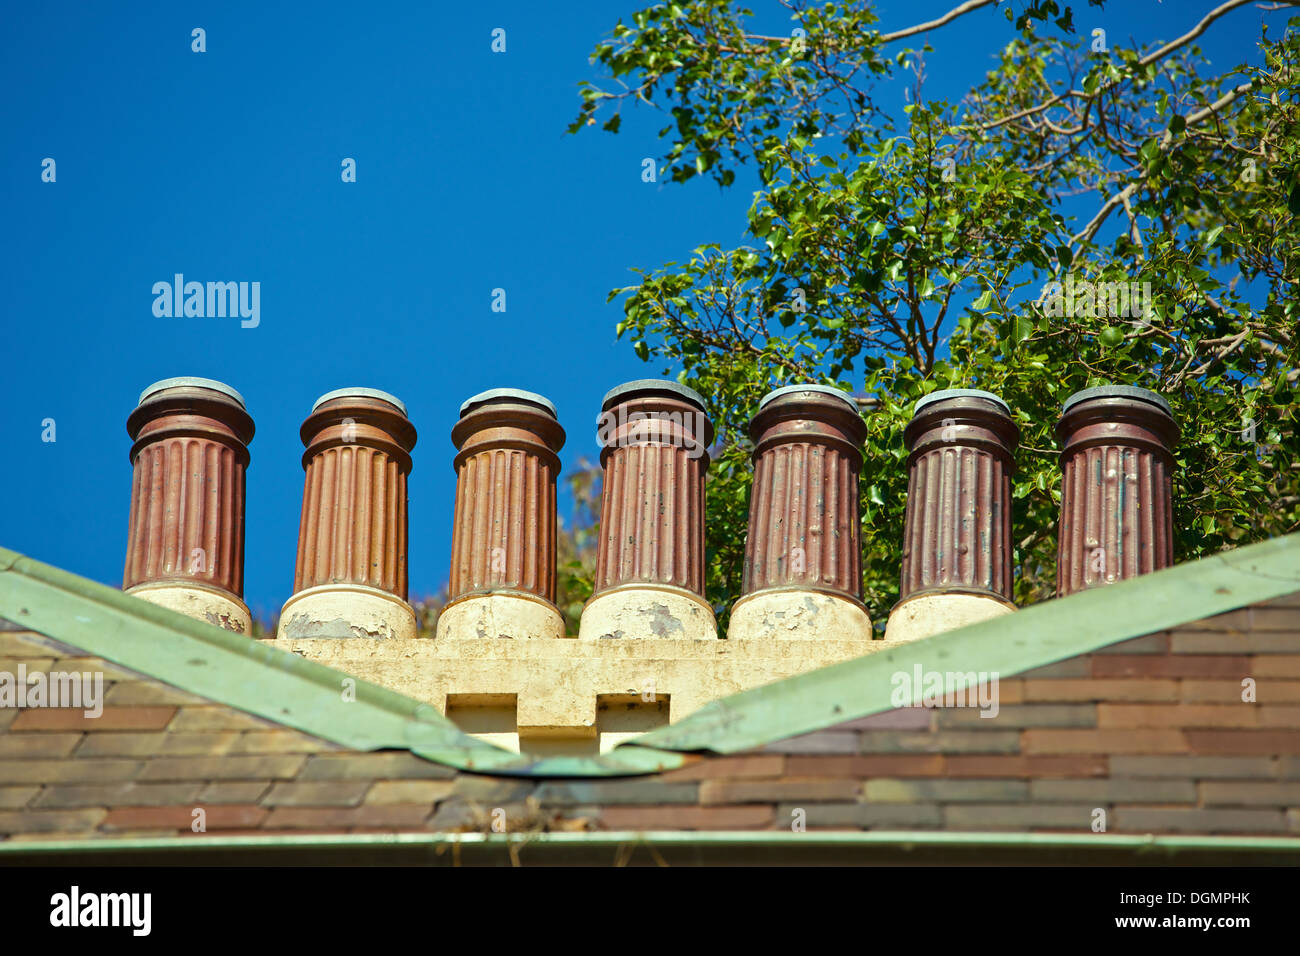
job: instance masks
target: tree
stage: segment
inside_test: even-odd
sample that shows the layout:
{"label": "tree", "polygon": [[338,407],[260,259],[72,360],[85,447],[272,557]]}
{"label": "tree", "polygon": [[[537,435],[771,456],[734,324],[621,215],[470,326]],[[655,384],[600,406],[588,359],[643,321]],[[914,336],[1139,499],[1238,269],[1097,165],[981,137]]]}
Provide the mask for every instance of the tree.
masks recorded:
{"label": "tree", "polygon": [[[597,124],[617,134],[625,104],[663,111],[661,176],[677,183],[706,174],[725,190],[743,169],[757,182],[743,247],[701,246],[683,263],[638,272],[639,283],[610,293],[624,306],[618,328],[641,356],[703,393],[729,441],[711,470],[708,496],[709,598],[724,611],[739,593],[750,470],[746,423],[767,389],[796,381],[858,388],[869,428],[862,491],[865,594],[874,620],[882,625],[897,595],[906,477],[902,431],[916,398],[939,387],[975,387],[997,392],[1011,405],[1022,434],[1014,487],[1018,602],[1047,598],[1054,580],[1059,474],[1053,427],[1065,396],[1087,386],[1117,382],[1153,388],[1168,397],[1184,433],[1177,450],[1175,532],[1178,561],[1300,528],[1300,477],[1294,392],[1300,372],[1297,320],[1300,17],[1290,19],[1276,40],[1264,29],[1248,64],[1214,73],[1195,40],[1251,0],[1228,0],[1187,23],[1175,40],[1132,48],[1075,30],[1074,11],[1051,0],[1033,0],[1004,11],[1009,24],[998,64],[956,104],[924,96],[924,54],[899,44],[974,16],[995,16],[993,0],[969,0],[933,22],[881,33],[870,3],[787,4],[790,36],[757,35],[746,27],[753,14],[731,0],[687,0],[640,10],[596,47],[591,60],[610,76],[606,86],[584,83],[572,133]],[[872,85],[911,75],[910,101],[899,117],[873,103]]]}

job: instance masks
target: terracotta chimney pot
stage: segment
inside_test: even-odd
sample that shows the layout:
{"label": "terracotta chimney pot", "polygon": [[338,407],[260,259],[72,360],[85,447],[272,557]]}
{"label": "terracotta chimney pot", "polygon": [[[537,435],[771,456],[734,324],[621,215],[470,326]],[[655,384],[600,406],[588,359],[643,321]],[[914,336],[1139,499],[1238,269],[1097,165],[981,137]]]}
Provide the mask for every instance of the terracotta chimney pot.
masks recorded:
{"label": "terracotta chimney pot", "polygon": [[412,465],[410,454],[418,438],[402,402],[390,394],[370,388],[351,387],[329,392],[317,400],[299,432],[305,448],[302,458],[305,480],[293,594],[282,608],[277,636],[282,639],[329,638],[413,639],[416,635],[415,614],[408,602],[407,564],[408,542],[407,481]]}
{"label": "terracotta chimney pot", "polygon": [[1013,612],[1013,543],[1011,527],[1011,481],[1019,432],[1004,401],[988,392],[968,388],[935,391],[918,401],[904,435],[908,447],[909,489],[907,498],[899,600],[890,615],[884,639],[897,642],[915,640]]}
{"label": "terracotta chimney pot", "polygon": [[243,577],[245,476],[254,426],[240,394],[223,383],[203,378],[185,377],[162,380],[145,389],[127,422],[133,478],[123,589],[129,594],[238,633],[250,633],[250,613],[242,598]]}
{"label": "terracotta chimney pot", "polygon": [[771,391],[761,401],[751,423],[754,471],[745,554],[743,595],[732,608],[728,639],[871,640],[873,627],[862,599],[862,572],[859,507],[859,481],[866,428],[855,402],[839,388],[815,385],[791,385]]}
{"label": "terracotta chimney pot", "polygon": [[1112,385],[1085,389],[1066,399],[1056,431],[1062,450],[1060,458],[1063,478],[1058,545],[1057,595],[1061,596],[1172,566],[1173,562],[1172,475],[1179,430],[1167,402],[1157,393],[1137,387]]}
{"label": "terracotta chimney pot", "polygon": [[437,621],[438,640],[493,638],[565,638],[565,624],[556,604],[556,489],[560,468],[558,454],[566,438],[551,402],[537,393],[500,387],[475,395],[463,403],[451,437],[458,450],[454,462],[457,478],[450,575],[450,600]]}
{"label": "terracotta chimney pot", "polygon": [[713,432],[702,397],[695,391],[670,380],[636,380],[614,388],[604,398],[598,427],[603,473],[601,524],[594,591],[581,616],[579,639],[630,638],[716,639],[716,616],[704,596],[704,561],[705,481]]}

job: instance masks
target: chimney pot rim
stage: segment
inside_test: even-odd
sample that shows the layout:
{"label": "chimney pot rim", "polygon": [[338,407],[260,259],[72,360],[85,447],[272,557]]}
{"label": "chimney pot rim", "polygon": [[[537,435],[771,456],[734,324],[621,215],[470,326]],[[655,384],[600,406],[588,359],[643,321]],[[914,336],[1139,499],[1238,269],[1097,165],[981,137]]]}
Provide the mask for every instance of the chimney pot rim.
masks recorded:
{"label": "chimney pot rim", "polygon": [[1060,415],[1065,416],[1073,407],[1087,401],[1106,398],[1117,398],[1141,401],[1157,407],[1172,419],[1173,415],[1172,410],[1166,399],[1157,392],[1136,386],[1120,385],[1102,385],[1083,389],[1074,393],[1065,400]]}
{"label": "chimney pot rim", "polygon": [[328,392],[318,398],[312,406],[313,413],[323,404],[334,399],[347,397],[370,398],[381,400],[393,405],[400,411],[403,416],[408,416],[406,405],[399,399],[390,393],[380,390],[367,387],[345,387]]}
{"label": "chimney pot rim", "polygon": [[602,400],[602,411],[606,411],[619,402],[638,393],[667,393],[686,400],[695,405],[702,411],[706,411],[705,401],[702,395],[696,391],[675,381],[658,379],[637,379],[617,386],[606,393]]}
{"label": "chimney pot rim", "polygon": [[509,387],[497,387],[475,394],[461,404],[459,414],[462,418],[475,407],[495,401],[521,401],[538,405],[548,412],[551,417],[558,420],[558,413],[553,403],[541,394],[525,390]]}
{"label": "chimney pot rim", "polygon": [[783,386],[769,391],[759,402],[759,412],[782,396],[799,392],[811,392],[828,395],[843,401],[855,414],[859,414],[859,408],[857,402],[847,393],[833,386],[810,384],[797,384]]}
{"label": "chimney pot rim", "polygon": [[235,400],[242,410],[248,411],[244,398],[237,390],[219,381],[200,377],[185,376],[164,379],[153,383],[142,391],[137,402],[137,407],[143,405],[147,399],[165,391],[176,388],[203,388],[223,394]]}
{"label": "chimney pot rim", "polygon": [[924,396],[916,402],[913,408],[913,418],[925,407],[939,401],[962,398],[976,398],[990,401],[999,406],[1006,415],[1011,416],[1010,406],[1000,396],[984,390],[974,389],[954,388],[937,390]]}

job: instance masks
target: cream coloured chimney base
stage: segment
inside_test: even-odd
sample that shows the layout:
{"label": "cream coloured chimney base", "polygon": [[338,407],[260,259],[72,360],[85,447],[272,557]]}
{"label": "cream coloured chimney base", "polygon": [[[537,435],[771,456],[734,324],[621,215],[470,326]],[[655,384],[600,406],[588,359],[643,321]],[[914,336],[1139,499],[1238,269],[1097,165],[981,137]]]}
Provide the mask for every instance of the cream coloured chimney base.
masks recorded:
{"label": "cream coloured chimney base", "polygon": [[943,594],[922,594],[905,600],[894,607],[887,622],[885,641],[897,643],[921,639],[1017,611],[1015,606],[996,597],[959,593]]}
{"label": "cream coloured chimney base", "polygon": [[436,629],[436,640],[515,639],[561,639],[565,637],[565,624],[556,606],[539,598],[514,594],[499,593],[458,598],[443,608],[438,618]]}
{"label": "cream coloured chimney base", "polygon": [[856,640],[871,641],[872,625],[865,608],[846,598],[810,590],[789,588],[764,590],[742,597],[733,607],[727,634],[728,640]]}
{"label": "cream coloured chimney base", "polygon": [[414,610],[407,602],[384,590],[358,584],[336,583],[307,588],[293,595],[285,604],[281,612],[277,633],[278,639],[336,638],[411,639],[416,638],[416,622]]}
{"label": "cream coloured chimney base", "polygon": [[127,589],[126,593],[157,605],[236,633],[249,634],[251,615],[246,605],[223,591],[191,584],[147,583]]}
{"label": "cream coloured chimney base", "polygon": [[614,639],[646,639],[717,640],[716,618],[712,609],[697,595],[683,589],[661,585],[637,584],[604,591],[592,597],[584,607],[580,621],[579,640]]}

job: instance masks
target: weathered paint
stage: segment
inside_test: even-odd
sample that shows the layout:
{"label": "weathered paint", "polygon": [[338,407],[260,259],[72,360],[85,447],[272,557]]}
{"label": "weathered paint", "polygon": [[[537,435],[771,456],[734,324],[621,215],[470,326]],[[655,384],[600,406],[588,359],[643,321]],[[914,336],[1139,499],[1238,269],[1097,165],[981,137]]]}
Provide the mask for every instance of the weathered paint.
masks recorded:
{"label": "weathered paint", "polygon": [[[705,414],[702,397],[676,383],[643,380],[622,385],[606,395],[598,435],[602,446],[601,461],[604,468],[600,533],[593,593],[580,621],[580,637],[587,640],[605,637],[651,638],[675,635],[678,625],[688,637],[699,631],[690,623],[697,604],[712,618],[712,609],[704,604],[704,486],[714,428]],[[646,615],[637,614],[635,589],[645,584]],[[677,590],[681,600],[666,602],[657,595]],[[656,604],[666,606],[666,614],[655,614]],[[706,630],[714,632],[711,619]]]}
{"label": "weathered paint", "polygon": [[403,412],[400,402],[375,397],[374,389],[333,391],[319,400],[300,428],[305,476],[294,585],[295,593],[336,583],[355,584],[386,591],[405,601],[408,587],[407,564],[408,525],[407,510],[407,481],[412,465],[410,453],[416,442],[416,431]]}
{"label": "weathered paint", "polygon": [[147,388],[127,421],[127,431],[133,441],[129,456],[134,470],[123,586],[126,590],[140,585],[195,584],[221,591],[242,606],[245,473],[255,426],[237,393],[221,383],[203,379],[173,379]]}
{"label": "weathered paint", "polygon": [[454,460],[457,479],[451,553],[449,595],[453,601],[470,595],[515,594],[555,604],[556,594],[556,485],[560,467],[558,453],[565,443],[565,432],[556,419],[553,407],[544,397],[513,389],[495,389],[467,400],[451,436],[458,450]]}
{"label": "weathered paint", "polygon": [[806,587],[861,603],[862,585],[858,484],[866,426],[852,401],[842,392],[814,386],[800,389],[787,387],[766,395],[750,425],[754,466],[744,564],[743,595],[770,588]]}
{"label": "weathered paint", "polygon": [[1057,594],[1064,595],[1157,571],[1173,564],[1172,486],[1173,455],[1179,432],[1165,400],[1153,392],[1132,387],[1116,386],[1089,389],[1068,398],[1056,431],[1061,445],[1062,491],[1058,546]]}
{"label": "weathered paint", "polygon": [[1013,597],[1011,511],[1011,478],[1014,470],[1013,455],[1018,443],[1018,431],[1004,403],[994,395],[969,390],[935,391],[920,402],[904,434],[908,450],[909,481],[900,580],[900,604],[919,593],[961,593],[989,595],[1010,603]]}

